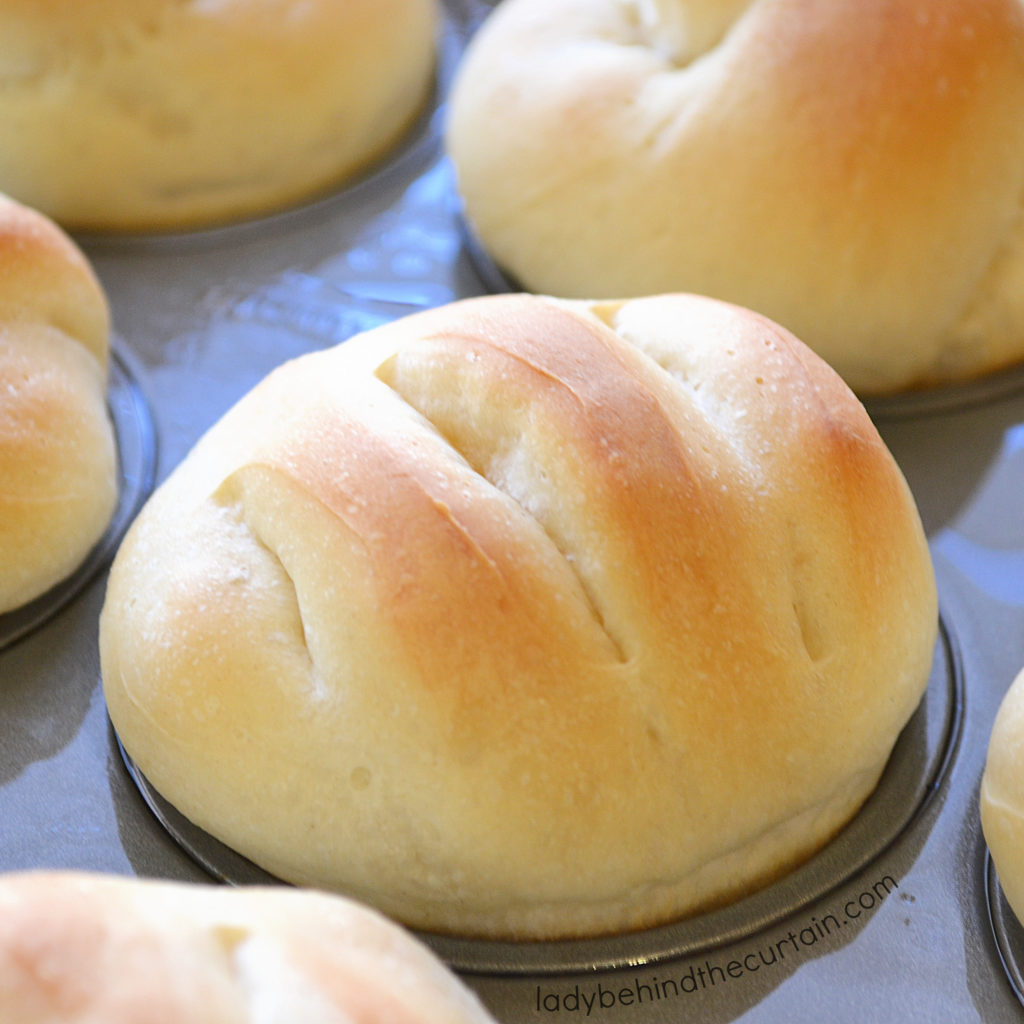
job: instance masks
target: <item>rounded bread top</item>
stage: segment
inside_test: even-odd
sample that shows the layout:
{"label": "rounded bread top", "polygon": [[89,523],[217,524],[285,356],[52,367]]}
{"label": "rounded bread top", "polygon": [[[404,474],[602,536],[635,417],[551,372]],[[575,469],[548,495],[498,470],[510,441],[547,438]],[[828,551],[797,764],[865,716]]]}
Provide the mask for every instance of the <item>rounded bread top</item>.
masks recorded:
{"label": "rounded bread top", "polygon": [[350,179],[395,145],[423,106],[432,85],[438,18],[436,0],[151,0],[99,0],[85,4],[64,0],[11,0],[0,13],[0,188],[76,230],[129,231],[188,228],[263,214],[300,201]]}
{"label": "rounded bread top", "polygon": [[1017,918],[1024,921],[1024,780],[1024,670],[1014,680],[1001,701],[990,736],[980,792],[980,812],[983,832],[1004,893]]}
{"label": "rounded bread top", "polygon": [[398,1024],[493,1024],[492,1019],[466,987],[412,936],[370,910],[339,897],[282,888],[231,888],[66,871],[15,872],[0,878],[0,985],[7,1019],[23,1024],[137,1024],[141,1021],[188,1021],[196,1024],[262,1024],[271,1020],[331,1024],[384,1020]]}
{"label": "rounded bread top", "polygon": [[33,210],[0,195],[0,481],[0,613],[22,606],[67,576],[77,567],[109,523],[117,497],[115,439],[105,402],[110,325],[109,309],[102,287],[82,252],[52,221]]}
{"label": "rounded bread top", "polygon": [[683,290],[711,295],[758,310],[791,330],[827,360],[859,394],[880,393],[967,378],[1024,358],[1024,7],[1016,0],[923,4],[909,0],[505,0],[471,41],[452,89],[446,140],[469,221],[492,256],[524,289],[585,299]]}
{"label": "rounded bread top", "polygon": [[467,300],[400,320],[277,369],[216,424],[146,506],[116,556],[101,620],[102,673],[112,720],[128,751],[156,789],[196,823],[282,878],[350,892],[414,927],[464,934],[543,938],[633,928],[696,911],[761,885],[817,849],[853,814],[872,787],[928,680],[936,633],[935,587],[927,545],[907,486],[862,407],[834,373],[787,332],[751,312],[689,295],[595,304],[508,295]]}

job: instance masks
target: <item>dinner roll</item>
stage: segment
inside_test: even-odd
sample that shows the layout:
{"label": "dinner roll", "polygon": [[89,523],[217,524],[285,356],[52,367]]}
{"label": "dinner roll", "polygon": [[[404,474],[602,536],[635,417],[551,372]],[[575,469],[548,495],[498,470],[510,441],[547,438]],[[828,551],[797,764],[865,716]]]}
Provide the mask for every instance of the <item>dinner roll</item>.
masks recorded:
{"label": "dinner roll", "polygon": [[1024,670],[1013,682],[1001,703],[991,732],[980,792],[980,812],[983,833],[1005,895],[1016,916],[1024,922]]}
{"label": "dinner roll", "polygon": [[582,299],[690,290],[754,308],[787,327],[828,361],[856,391],[866,395],[963,380],[1024,358],[1024,6],[1017,0],[922,3],[918,0],[504,0],[472,41],[452,90],[447,142],[469,223],[490,255],[522,288]]}
{"label": "dinner roll", "polygon": [[105,294],[84,255],[57,226],[37,212],[0,195],[0,614],[38,597],[77,568],[108,526],[117,500],[117,471],[114,433],[105,402],[110,322]]}
{"label": "dinner roll", "polygon": [[928,681],[938,626],[933,571],[918,515],[902,476],[862,408],[836,375],[785,331],[753,313],[700,297],[672,296],[598,304],[516,295],[469,299],[400,320],[275,370],[209,431],[143,510],[116,557],[101,618],[102,671],[111,718],[128,752],[154,788],[196,824],[282,879],[348,892],[416,928],[470,936],[542,938],[602,934],[678,918],[751,891],[815,852],[853,815],[872,788]]}
{"label": "dinner roll", "polygon": [[7,0],[0,13],[0,188],[76,230],[145,230],[190,227],[268,212],[344,182],[395,145],[422,107],[431,87],[438,13],[435,0],[223,0],[185,3],[167,0]]}
{"label": "dinner roll", "polygon": [[154,1024],[165,1021],[210,1024],[492,1024],[493,1020],[474,995],[415,938],[369,909],[336,896],[284,888],[237,889],[75,872],[39,871],[0,876],[0,1004],[4,1020],[21,1024]]}

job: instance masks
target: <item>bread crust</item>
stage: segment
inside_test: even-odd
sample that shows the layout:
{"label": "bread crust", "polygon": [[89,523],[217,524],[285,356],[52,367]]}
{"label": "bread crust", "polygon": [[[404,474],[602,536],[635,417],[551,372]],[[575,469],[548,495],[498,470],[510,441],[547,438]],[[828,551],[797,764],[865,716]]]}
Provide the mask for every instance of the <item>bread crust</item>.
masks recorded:
{"label": "bread crust", "polygon": [[59,228],[37,212],[0,195],[0,613],[25,605],[71,573],[101,536],[111,519],[118,496],[114,431],[105,405],[109,336],[109,312],[103,290],[85,257]]}
{"label": "bread crust", "polygon": [[215,3],[182,3],[171,0],[11,0],[0,12],[0,188],[76,230],[126,231],[184,229],[271,212],[347,182],[395,146],[425,104],[433,82],[438,11],[435,0],[229,0]]}
{"label": "bread crust", "polygon": [[6,1018],[19,1024],[175,1024],[241,1024],[285,1020],[315,1024],[350,1024],[354,1021],[390,1021],[396,1024],[494,1024],[477,999],[418,941],[372,911],[336,896],[276,888],[237,889],[66,871],[12,873],[0,878],[0,994]]}
{"label": "bread crust", "polygon": [[1024,920],[1024,864],[1022,860],[1024,841],[1024,748],[1024,670],[1011,683],[1002,700],[992,727],[980,790],[980,818],[985,839],[998,875],[1001,887],[1014,913],[1020,920]]}
{"label": "bread crust", "polygon": [[418,929],[517,938],[595,934],[649,925],[733,899],[787,870],[832,837],[870,792],[928,679],[936,632],[935,588],[927,546],[908,488],[862,408],[834,373],[788,333],[749,311],[686,295],[597,305],[511,295],[470,300],[412,316],[278,369],[216,425],[148,504],[114,562],[100,628],[103,679],[112,720],[128,751],[156,788],[194,822],[286,880],[348,891]]}
{"label": "bread crust", "polygon": [[452,90],[447,142],[469,221],[495,260],[527,290],[583,298],[691,291],[738,302],[781,322],[828,361],[856,391],[869,395],[961,380],[1018,362],[1024,355],[1024,219],[1024,8],[1015,0],[920,4],[913,0],[762,0],[728,3],[687,0],[509,0],[496,9],[469,47]]}

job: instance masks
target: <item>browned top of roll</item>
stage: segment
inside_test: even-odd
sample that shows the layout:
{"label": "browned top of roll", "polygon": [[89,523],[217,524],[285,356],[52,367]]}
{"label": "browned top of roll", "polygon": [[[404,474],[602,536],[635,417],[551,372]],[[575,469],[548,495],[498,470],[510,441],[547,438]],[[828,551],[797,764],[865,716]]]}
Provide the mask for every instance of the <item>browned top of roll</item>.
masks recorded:
{"label": "browned top of roll", "polygon": [[786,326],[828,361],[858,392],[883,392],[969,377],[1024,357],[1024,239],[1021,234],[1024,167],[1024,9],[1017,0],[922,3],[910,0],[505,0],[472,41],[452,89],[447,141],[469,218],[496,261],[531,291],[585,298],[684,290],[717,296],[756,309]]}
{"label": "browned top of roll", "polygon": [[762,883],[824,843],[870,791],[929,674],[936,628],[934,580],[920,523],[903,479],[862,408],[832,371],[783,329],[745,310],[685,295],[598,305],[516,296],[469,300],[408,318],[277,370],[213,428],[143,512],[115,561],[101,627],[103,674],[112,717],[129,751],[159,790],[194,820],[283,877],[352,891],[418,927],[500,935],[576,934],[638,925],[692,911]]}

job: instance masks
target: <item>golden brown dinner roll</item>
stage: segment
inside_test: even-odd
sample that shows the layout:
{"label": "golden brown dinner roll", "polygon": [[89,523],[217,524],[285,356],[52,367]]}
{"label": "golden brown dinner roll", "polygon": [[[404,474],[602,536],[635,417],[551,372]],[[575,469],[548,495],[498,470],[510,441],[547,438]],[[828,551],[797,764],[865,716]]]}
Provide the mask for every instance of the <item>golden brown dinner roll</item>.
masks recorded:
{"label": "golden brown dinner roll", "polygon": [[111,718],[128,752],[157,790],[194,822],[283,879],[349,892],[418,929],[513,938],[581,935],[633,928],[688,914],[752,890],[814,852],[848,820],[875,785],[896,737],[927,686],[937,627],[933,571],[916,509],[902,477],[864,411],[835,374],[783,329],[742,309],[687,295],[594,304],[507,295],[466,300],[401,320],[277,369],[213,427],[143,510],[115,559],[101,621],[102,670]]}
{"label": "golden brown dinner roll", "polygon": [[105,402],[110,324],[106,296],[85,257],[62,231],[40,214],[0,195],[0,613],[22,606],[75,570],[109,524],[117,498],[115,439]]}
{"label": "golden brown dinner roll", "polygon": [[0,876],[0,1016],[18,1024],[178,1024],[373,1024],[491,1024],[492,1019],[472,993],[413,937],[374,912],[336,896],[284,888],[235,889],[74,872],[39,871]]}
{"label": "golden brown dinner roll", "polygon": [[991,733],[980,793],[980,813],[984,836],[1006,897],[1017,917],[1024,921],[1024,670],[1013,681],[1000,706]]}
{"label": "golden brown dinner roll", "polygon": [[493,258],[529,291],[586,298],[688,290],[736,302],[770,315],[817,351],[860,393],[880,393],[966,378],[1024,358],[1024,6],[1017,0],[601,0],[504,0],[471,43],[452,89],[447,140],[469,221]]}
{"label": "golden brown dinner roll", "polygon": [[394,145],[422,107],[431,86],[437,17],[436,0],[229,0],[185,3],[167,0],[7,0],[0,11],[0,188],[75,229],[129,230],[185,227],[261,213],[305,198],[353,175]]}

